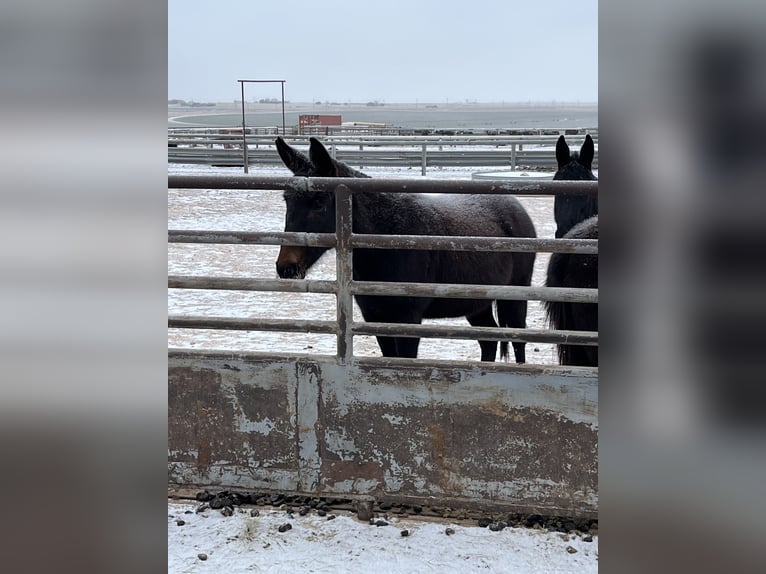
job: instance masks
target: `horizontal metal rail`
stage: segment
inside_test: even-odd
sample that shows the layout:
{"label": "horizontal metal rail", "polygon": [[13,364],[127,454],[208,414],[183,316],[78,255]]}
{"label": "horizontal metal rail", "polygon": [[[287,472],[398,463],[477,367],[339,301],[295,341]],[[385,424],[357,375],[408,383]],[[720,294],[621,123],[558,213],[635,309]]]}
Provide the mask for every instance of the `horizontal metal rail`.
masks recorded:
{"label": "horizontal metal rail", "polygon": [[[560,133],[548,135],[404,135],[333,134],[322,135],[321,139],[326,146],[394,146],[398,147],[428,145],[448,147],[461,147],[466,145],[505,146],[513,144],[532,145],[555,145]],[[240,143],[242,142],[241,130],[229,133],[220,133],[218,129],[202,128],[168,128],[168,136],[170,140],[202,141]],[[248,145],[274,146],[274,134],[246,134]],[[316,135],[291,135],[285,138],[289,144],[308,147],[310,138]],[[581,144],[585,137],[584,134],[570,134],[566,136],[570,146]],[[589,133],[594,142],[598,142],[598,129],[588,129]]]}
{"label": "horizontal metal rail", "polygon": [[[170,346],[168,350],[168,357],[174,359],[201,360],[219,359],[224,360],[257,360],[268,361],[275,359],[282,361],[295,361],[295,354],[286,352],[200,349],[194,349]],[[485,362],[480,365],[481,372],[494,373],[505,373],[509,371],[525,372],[531,375],[570,375],[574,374],[589,376],[593,375],[593,368],[587,367],[537,364],[529,363],[520,364],[497,362]],[[424,368],[421,360],[410,358],[373,356],[361,356],[356,358],[355,363],[356,367],[391,368]],[[447,371],[464,368],[467,364],[476,362],[457,359],[429,359],[428,364]],[[312,353],[311,358],[316,361],[335,365],[336,361],[335,355]]]}
{"label": "horizontal metal rail", "polygon": [[198,230],[168,230],[168,243],[225,244],[289,245],[334,247],[336,243],[336,237],[334,233],[275,232],[257,232]]}
{"label": "horizontal metal rail", "polygon": [[[491,237],[441,236],[419,235],[397,235],[351,234],[351,247],[356,248],[387,249],[423,249],[447,251],[549,252],[591,254],[598,253],[598,240]],[[168,243],[287,245],[335,247],[336,239],[335,234],[284,232],[244,232],[204,230],[168,230]]]}
{"label": "horizontal metal rail", "polygon": [[[547,146],[551,149],[555,146],[558,136],[538,136],[526,139],[522,136],[465,136],[460,139],[444,137],[412,136],[377,140],[366,138],[351,139],[347,138],[334,140],[327,136],[321,136],[322,143],[328,147],[335,150],[337,154],[348,153],[352,155],[360,151],[375,153],[409,153],[420,150],[424,146],[431,148],[429,153],[448,151],[470,154],[481,152],[503,151],[506,155],[511,147],[521,148],[527,151],[551,155],[553,150],[534,146]],[[185,134],[168,137],[168,143],[173,144],[202,147],[207,146],[231,146],[223,149],[242,148],[242,135],[235,134],[207,135],[194,136]],[[249,150],[275,151],[275,136],[256,136],[248,135],[247,140]],[[290,136],[287,141],[296,147],[309,146],[308,137],[301,141]],[[580,146],[585,137],[568,137],[568,145],[573,146]],[[181,149],[196,149],[193,147]]]}
{"label": "horizontal metal rail", "polygon": [[288,183],[296,178],[292,177],[245,176],[240,175],[217,174],[213,175],[208,174],[204,175],[168,175],[168,188],[173,189],[232,189],[273,190],[283,191]]}
{"label": "horizontal metal rail", "polygon": [[[463,157],[469,159],[496,158],[509,166],[512,159],[521,160],[528,157],[537,158],[545,163],[555,162],[554,148],[558,136],[541,137],[525,140],[519,137],[499,138],[474,136],[458,140],[432,138],[428,139],[400,138],[380,141],[359,139],[355,140],[348,139],[333,141],[323,136],[322,141],[336,158],[342,161],[357,163],[368,161],[373,166],[378,159],[389,157],[407,158],[419,163],[425,150],[427,160],[434,158]],[[206,153],[214,157],[223,157],[229,154],[242,161],[242,135],[197,137],[183,136],[168,138],[169,158],[176,159],[186,156],[202,156]],[[275,148],[274,136],[264,137],[248,136],[248,160],[252,152],[257,161],[279,164],[281,160]],[[580,147],[583,138],[568,138],[569,145]],[[290,144],[308,148],[308,140],[298,142],[289,137]],[[597,165],[597,149],[594,159]]]}
{"label": "horizontal metal rail", "polygon": [[245,291],[265,291],[334,294],[337,290],[336,281],[320,280],[258,279],[233,277],[188,276],[172,275],[168,277],[168,288],[185,289],[199,289]]}
{"label": "horizontal metal rail", "polygon": [[455,298],[502,300],[544,300],[581,303],[598,303],[598,289],[570,288],[559,288],[545,287],[500,285],[496,286],[461,284],[404,283],[374,282],[363,282],[351,281],[350,286],[352,294],[358,295]]}
{"label": "horizontal metal rail", "polygon": [[590,254],[598,253],[598,240],[560,239],[479,237],[450,236],[404,235],[393,236],[366,234],[351,234],[351,245],[355,248],[377,248],[422,249],[449,251],[548,252]]}
{"label": "horizontal metal rail", "polygon": [[[472,152],[432,151],[424,155],[422,152],[398,152],[371,154],[367,151],[360,151],[355,154],[338,153],[338,159],[350,165],[363,169],[377,167],[420,168],[420,176],[428,176],[428,168],[464,167],[469,168],[507,168],[513,170],[525,170],[530,169],[555,170],[556,162],[551,153],[545,153],[526,151],[516,151],[492,153]],[[243,167],[244,163],[241,150],[227,149],[189,148],[171,147],[168,153],[168,159],[170,163],[209,165],[225,167]],[[267,166],[284,167],[275,152],[249,149],[248,154],[248,166]],[[598,159],[593,160],[593,168],[598,169]]]}
{"label": "horizontal metal rail", "polygon": [[583,331],[546,330],[488,327],[428,325],[416,324],[366,323],[354,322],[351,328],[354,335],[395,336],[409,336],[474,340],[478,339],[500,341],[504,340],[554,344],[561,343],[594,346],[598,344],[598,333]]}
{"label": "horizontal metal rail", "polygon": [[168,319],[168,328],[227,330],[267,331],[315,333],[335,335],[337,331],[337,321],[305,320],[288,320],[257,318],[241,318],[205,316],[170,315]]}
{"label": "horizontal metal rail", "polygon": [[465,194],[490,194],[526,196],[586,195],[596,195],[598,191],[598,181],[545,181],[510,182],[466,180],[432,180],[414,179],[388,180],[369,178],[337,178],[315,177],[309,178],[218,175],[169,175],[168,180],[168,187],[172,189],[233,189],[282,190],[288,187],[299,190],[332,192],[340,182],[349,189],[351,193],[368,192]]}
{"label": "horizontal metal rail", "polygon": [[[598,333],[583,331],[565,331],[488,327],[428,325],[415,324],[351,322],[351,331],[354,335],[385,336],[403,336],[443,338],[471,340],[479,339],[500,341],[505,340],[557,344],[598,345]],[[335,335],[337,330],[335,321],[302,320],[253,318],[238,318],[211,316],[187,316],[173,315],[168,317],[168,328],[228,330],[298,332]]]}
{"label": "horizontal metal rail", "polygon": [[[349,286],[350,292],[355,295],[458,298],[501,300],[543,300],[582,303],[598,303],[598,289],[521,286],[499,285],[495,286],[464,284],[447,284],[404,282],[382,282],[350,281]],[[337,285],[335,281],[321,280],[279,280],[221,277],[187,276],[174,275],[168,277],[168,288],[252,291],[295,292],[310,293],[337,294]]]}

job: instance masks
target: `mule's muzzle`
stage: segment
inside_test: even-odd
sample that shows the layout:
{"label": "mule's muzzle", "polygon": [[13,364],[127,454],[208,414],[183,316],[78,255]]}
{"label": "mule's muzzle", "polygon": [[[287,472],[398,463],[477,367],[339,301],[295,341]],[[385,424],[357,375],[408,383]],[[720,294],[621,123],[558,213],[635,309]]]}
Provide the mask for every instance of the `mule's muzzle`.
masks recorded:
{"label": "mule's muzzle", "polygon": [[276,266],[279,277],[285,279],[303,279],[305,276],[305,270],[297,263],[283,263],[277,262]]}
{"label": "mule's muzzle", "polygon": [[276,263],[276,269],[279,277],[285,279],[302,279],[306,276],[307,267],[306,263],[305,250],[301,248],[290,246],[281,246],[279,254]]}

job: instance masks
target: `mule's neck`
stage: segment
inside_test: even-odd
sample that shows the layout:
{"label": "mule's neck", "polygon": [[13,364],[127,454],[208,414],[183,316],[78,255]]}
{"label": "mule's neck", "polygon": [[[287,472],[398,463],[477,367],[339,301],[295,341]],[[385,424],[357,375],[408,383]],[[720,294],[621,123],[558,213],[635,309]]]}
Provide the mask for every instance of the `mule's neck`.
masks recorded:
{"label": "mule's neck", "polygon": [[353,228],[355,233],[392,233],[398,230],[407,228],[409,223],[418,218],[419,208],[417,198],[411,194],[399,193],[363,191],[353,195]]}
{"label": "mule's neck", "polygon": [[370,179],[370,176],[347,165],[339,162],[335,162],[335,168],[337,172],[336,177],[359,178],[363,178]]}

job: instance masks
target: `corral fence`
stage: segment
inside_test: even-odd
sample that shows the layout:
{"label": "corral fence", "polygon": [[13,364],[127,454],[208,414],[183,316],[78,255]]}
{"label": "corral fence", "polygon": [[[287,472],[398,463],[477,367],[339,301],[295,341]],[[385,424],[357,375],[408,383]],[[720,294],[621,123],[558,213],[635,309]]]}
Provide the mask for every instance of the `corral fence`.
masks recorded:
{"label": "corral fence", "polygon": [[[358,294],[597,302],[597,290],[536,287],[362,282],[353,279],[352,250],[358,248],[518,251],[597,253],[597,241],[585,240],[434,236],[377,236],[352,233],[352,204],[359,191],[414,193],[432,191],[432,181],[316,178],[270,178],[246,176],[169,176],[170,189],[206,189],[311,190],[336,194],[336,233],[251,232],[168,230],[169,242],[324,246],[336,248],[336,279],[331,281],[185,276],[169,276],[168,288],[335,293],[336,321],[250,319],[219,317],[169,316],[169,328],[332,333],[337,338],[335,355],[169,349],[168,477],[173,487],[229,488],[301,495],[349,498],[365,504],[373,501],[590,518],[597,517],[597,368],[354,356],[353,336],[384,335],[588,344],[597,344],[598,334],[588,332],[355,322],[352,297]],[[597,193],[597,182],[516,182],[442,181],[438,192],[531,195]]]}
{"label": "corral fence", "polygon": [[[455,166],[482,167],[499,167],[511,169],[556,169],[554,146],[559,135],[548,135],[364,136],[340,135],[318,136],[337,159],[355,167],[399,167],[420,168],[422,176],[427,174],[427,168]],[[220,166],[244,166],[244,158],[241,128],[212,129],[170,128],[168,132],[168,162],[173,163],[202,164]],[[274,143],[276,135],[246,134],[248,165],[282,165]],[[598,142],[597,130],[569,130],[575,132],[567,136],[568,145],[578,150],[587,132]],[[291,136],[286,138],[290,144],[308,146],[308,136]],[[593,161],[594,170],[598,167],[598,148]]]}

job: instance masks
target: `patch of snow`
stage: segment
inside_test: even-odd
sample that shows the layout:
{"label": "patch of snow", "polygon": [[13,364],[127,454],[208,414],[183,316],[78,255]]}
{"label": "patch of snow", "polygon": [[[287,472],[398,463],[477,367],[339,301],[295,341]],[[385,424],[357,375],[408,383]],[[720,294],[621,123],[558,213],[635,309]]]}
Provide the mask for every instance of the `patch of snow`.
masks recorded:
{"label": "patch of snow", "polygon": [[[168,573],[239,572],[342,573],[371,572],[391,574],[471,572],[512,573],[517,574],[594,573],[598,572],[598,535],[589,542],[579,535],[509,527],[497,532],[475,526],[466,526],[443,521],[390,517],[388,525],[379,527],[360,521],[351,512],[338,512],[335,520],[312,512],[304,516],[261,507],[258,516],[250,516],[250,508],[236,507],[232,516],[226,517],[218,510],[206,510],[197,514],[198,502],[168,501]],[[289,523],[292,527],[282,533],[278,527]],[[447,527],[455,533],[446,534]]]}

